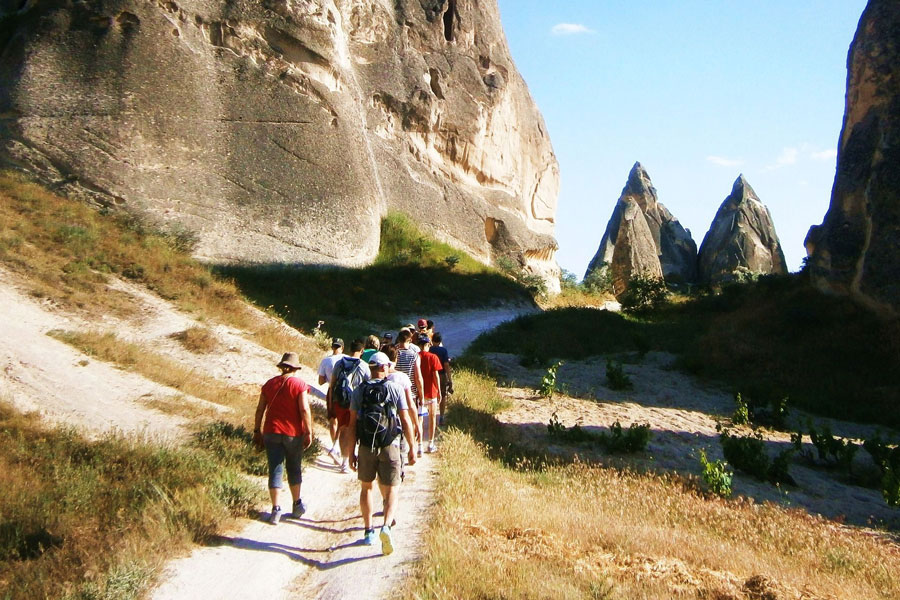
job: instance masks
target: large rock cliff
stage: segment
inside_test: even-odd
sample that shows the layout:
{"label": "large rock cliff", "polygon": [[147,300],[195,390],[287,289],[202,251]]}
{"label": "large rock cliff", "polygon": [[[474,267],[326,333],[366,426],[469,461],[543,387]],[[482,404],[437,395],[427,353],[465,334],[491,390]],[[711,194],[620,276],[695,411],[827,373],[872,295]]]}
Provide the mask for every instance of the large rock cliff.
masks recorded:
{"label": "large rock cliff", "polygon": [[698,260],[700,282],[714,285],[740,279],[742,275],[775,274],[787,274],[785,259],[769,212],[744,177],[740,175],[735,182],[731,193],[722,203],[700,247]]}
{"label": "large rock cliff", "polygon": [[269,261],[361,265],[377,252],[380,218],[388,209],[405,212],[442,239],[486,261],[498,253],[515,256],[523,266],[556,282],[554,226],[559,170],[542,119],[510,57],[495,0],[2,0],[0,30],[0,156],[66,191],[105,206],[126,208],[163,225],[188,229],[199,234],[198,255],[214,261]]}
{"label": "large rock cliff", "polygon": [[[633,273],[657,277],[661,276],[671,282],[692,282],[696,280],[697,247],[689,233],[658,199],[657,193],[646,170],[636,161],[629,175],[597,252],[589,265],[585,276],[607,265],[611,272],[618,293],[623,289],[628,277]],[[638,216],[642,216],[645,223],[632,223]]]}
{"label": "large rock cliff", "polygon": [[887,316],[900,314],[900,4],[895,0],[870,0],[862,16],[848,56],[848,77],[845,113],[838,149],[837,170],[829,208],[822,225],[811,229],[806,240],[811,278],[818,287],[826,291],[849,295]]}

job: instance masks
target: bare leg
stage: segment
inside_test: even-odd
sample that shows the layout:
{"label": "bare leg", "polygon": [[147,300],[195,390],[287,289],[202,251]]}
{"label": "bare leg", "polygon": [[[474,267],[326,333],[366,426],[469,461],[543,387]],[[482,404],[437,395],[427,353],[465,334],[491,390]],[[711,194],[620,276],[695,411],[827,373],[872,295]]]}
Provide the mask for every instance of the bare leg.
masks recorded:
{"label": "bare leg", "polygon": [[379,483],[379,488],[384,500],[384,520],[383,525],[390,525],[393,521],[396,508],[398,501],[398,495],[397,490],[400,486],[390,486]]}
{"label": "bare leg", "polygon": [[295,504],[300,498],[300,492],[301,484],[294,485],[289,486],[293,501]]}
{"label": "bare leg", "polygon": [[[279,488],[270,488],[269,490],[271,502],[273,507],[279,505],[278,500],[279,492]],[[299,489],[298,492],[299,494]]]}
{"label": "bare leg", "polygon": [[330,418],[329,421],[329,432],[332,443],[332,448],[334,447],[338,439],[338,423],[336,418]]}
{"label": "bare leg", "polygon": [[437,403],[432,403],[429,408],[429,413],[427,418],[429,419],[429,429],[428,427],[430,437],[429,442],[433,442],[435,438],[437,422]]}
{"label": "bare leg", "polygon": [[361,486],[360,495],[360,508],[364,523],[365,530],[372,529],[372,513],[371,498],[373,490],[373,486],[374,482],[360,482]]}

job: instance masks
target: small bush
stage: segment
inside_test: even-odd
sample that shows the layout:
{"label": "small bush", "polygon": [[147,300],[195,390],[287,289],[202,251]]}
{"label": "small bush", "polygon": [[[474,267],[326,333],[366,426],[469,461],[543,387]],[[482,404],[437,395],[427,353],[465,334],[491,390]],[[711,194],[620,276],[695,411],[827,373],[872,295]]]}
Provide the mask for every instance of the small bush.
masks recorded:
{"label": "small bush", "polygon": [[812,443],[816,449],[820,460],[841,468],[852,475],[852,464],[854,456],[859,449],[858,445],[849,440],[834,437],[828,424],[821,425],[821,433],[810,422],[809,427],[809,435]]}
{"label": "small bush", "polygon": [[620,300],[623,309],[627,312],[642,312],[660,307],[668,301],[668,291],[664,279],[640,275],[634,275],[628,280],[625,292],[621,295]]}
{"label": "small bush", "polygon": [[603,263],[600,267],[596,268],[589,273],[587,275],[582,282],[582,286],[587,292],[595,294],[611,294],[614,290],[612,274],[607,263]]}
{"label": "small bush", "polygon": [[736,425],[750,425],[750,416],[748,404],[743,399],[740,393],[737,393],[735,397],[736,409],[732,416],[732,422]]}
{"label": "small bush", "polygon": [[556,390],[557,382],[557,373],[559,368],[563,365],[563,361],[559,361],[547,369],[547,370],[541,380],[539,391],[539,395],[544,398],[551,399]]}
{"label": "small bush", "polygon": [[451,270],[459,264],[460,260],[460,256],[455,254],[444,257],[444,262],[447,266]]}
{"label": "small bush", "polygon": [[180,342],[188,351],[198,354],[208,354],[213,352],[219,348],[219,342],[213,333],[208,328],[197,326],[193,326],[185,330],[172,334],[171,337]]}
{"label": "small bush", "polygon": [[699,459],[703,469],[701,476],[704,482],[712,493],[725,498],[730,497],[733,493],[732,489],[733,473],[728,468],[728,463],[722,460],[712,461],[708,460],[705,450],[701,449]]}
{"label": "small bush", "polygon": [[863,445],[881,471],[882,475],[880,482],[883,496],[886,502],[891,506],[900,506],[900,446],[887,444],[881,438],[879,434],[874,437],[865,441]]}
{"label": "small bush", "polygon": [[727,429],[722,431],[720,439],[725,459],[736,468],[762,481],[767,481],[774,484],[786,483],[796,485],[793,479],[788,472],[788,467],[790,459],[794,451],[793,447],[781,452],[774,461],[767,454],[762,436],[759,432],[746,436],[740,436],[732,435]]}
{"label": "small bush", "polygon": [[551,438],[568,443],[592,443],[602,448],[609,453],[637,453],[645,450],[651,438],[650,424],[643,424],[633,423],[625,430],[617,420],[611,425],[609,433],[599,432],[593,432],[583,428],[577,423],[568,429],[559,420],[556,412],[554,411],[548,424],[548,433]]}
{"label": "small bush", "polygon": [[614,362],[608,358],[606,364],[606,371],[607,385],[610,389],[617,390],[622,390],[631,389],[633,386],[629,376],[625,372],[621,362]]}

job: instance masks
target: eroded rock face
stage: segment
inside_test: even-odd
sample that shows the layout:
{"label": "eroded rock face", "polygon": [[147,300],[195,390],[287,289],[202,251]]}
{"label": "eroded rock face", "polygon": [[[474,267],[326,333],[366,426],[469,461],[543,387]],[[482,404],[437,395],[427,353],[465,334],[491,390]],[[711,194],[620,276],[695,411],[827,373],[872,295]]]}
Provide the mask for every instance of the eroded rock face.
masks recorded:
{"label": "eroded rock face", "polygon": [[609,269],[611,274],[614,294],[618,295],[625,291],[629,278],[636,274],[661,279],[663,275],[652,231],[640,206],[633,197],[623,194],[618,201],[603,236],[598,250],[588,267],[585,278],[598,269]]}
{"label": "eroded rock face", "polygon": [[[657,193],[646,171],[637,161],[633,167],[602,239],[598,251],[590,263],[585,276],[600,268],[610,268],[614,280],[617,294],[622,292],[631,274],[639,274],[656,277],[663,277],[672,282],[692,282],[696,280],[697,247],[690,235],[658,199]],[[642,216],[645,224],[629,222]]]}
{"label": "eroded rock face", "polygon": [[697,265],[697,247],[690,234],[662,203],[658,202],[657,190],[653,186],[648,174],[639,162],[636,162],[632,169],[622,194],[635,199],[645,216],[656,246],[663,275],[669,282],[692,282],[696,281]]}
{"label": "eroded rock face", "polygon": [[839,142],[837,168],[830,206],[822,225],[811,229],[806,239],[811,279],[821,289],[851,296],[888,317],[900,314],[900,3],[888,0],[870,0],[862,16],[848,56],[848,80],[844,121]]}
{"label": "eroded rock face", "polygon": [[702,283],[715,285],[739,279],[743,276],[758,274],[787,274],[785,259],[769,212],[741,174],[735,182],[731,193],[722,203],[701,245],[699,253],[699,276]]}
{"label": "eroded rock face", "polygon": [[[523,265],[558,282],[553,233],[559,169],[541,117],[510,57],[495,0],[124,0],[112,1],[31,0],[0,5],[6,17],[0,36],[0,152],[6,160],[39,174],[43,179],[101,205],[124,207],[163,224],[189,228],[199,235],[198,255],[214,261],[306,262],[348,265],[366,264],[378,249],[379,218],[389,209],[404,211],[439,237],[486,261],[499,251],[516,257]],[[492,223],[502,223],[503,234],[491,242]]]}

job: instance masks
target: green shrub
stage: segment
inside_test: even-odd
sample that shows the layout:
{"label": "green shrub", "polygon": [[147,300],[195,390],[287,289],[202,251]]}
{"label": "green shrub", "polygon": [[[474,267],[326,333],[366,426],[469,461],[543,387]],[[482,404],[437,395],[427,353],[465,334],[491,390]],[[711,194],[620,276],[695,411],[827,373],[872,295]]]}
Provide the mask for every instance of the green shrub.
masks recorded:
{"label": "green shrub", "polygon": [[881,438],[879,434],[874,437],[865,441],[863,445],[881,471],[882,476],[880,482],[882,493],[885,500],[890,506],[900,506],[900,446],[887,444]]}
{"label": "green shrub", "polygon": [[596,268],[585,277],[581,284],[585,291],[594,294],[612,294],[614,289],[612,276],[608,263],[603,263],[600,267]]}
{"label": "green shrub", "polygon": [[668,291],[664,279],[641,275],[633,275],[627,282],[625,292],[621,295],[620,300],[623,309],[627,312],[641,312],[662,307],[668,300]]}
{"label": "green shrub", "polygon": [[821,433],[810,423],[809,428],[809,435],[812,443],[816,449],[820,460],[841,468],[852,475],[852,461],[860,446],[847,439],[834,437],[828,424],[821,425]]}
{"label": "green shrub", "polygon": [[583,428],[578,423],[567,429],[559,420],[556,412],[554,412],[548,424],[548,432],[550,437],[566,443],[590,443],[600,447],[609,453],[637,453],[645,450],[651,438],[650,424],[643,424],[633,423],[625,430],[617,420],[610,427],[610,432],[593,432]]}
{"label": "green shrub", "polygon": [[558,369],[564,364],[561,360],[548,368],[541,380],[539,391],[540,396],[549,399],[551,399],[556,390]]}
{"label": "green shrub", "polygon": [[610,389],[617,390],[622,390],[631,389],[633,386],[629,376],[625,372],[621,362],[614,362],[608,358],[606,364],[606,369],[607,385]]}
{"label": "green shrub", "polygon": [[735,397],[736,408],[732,416],[732,422],[736,425],[750,425],[750,419],[749,408],[747,404],[743,399],[740,393],[737,393]]}
{"label": "green shrub", "polygon": [[703,469],[701,476],[704,482],[712,493],[725,498],[730,497],[733,493],[732,489],[733,473],[728,470],[728,462],[720,460],[711,462],[707,458],[705,450],[701,449],[699,459]]}
{"label": "green shrub", "polygon": [[787,483],[795,486],[795,482],[788,472],[789,461],[794,451],[793,447],[783,451],[772,461],[766,451],[762,436],[759,432],[746,436],[739,436],[733,435],[726,429],[720,434],[720,440],[725,458],[731,465],[761,481],[767,481],[774,484]]}

